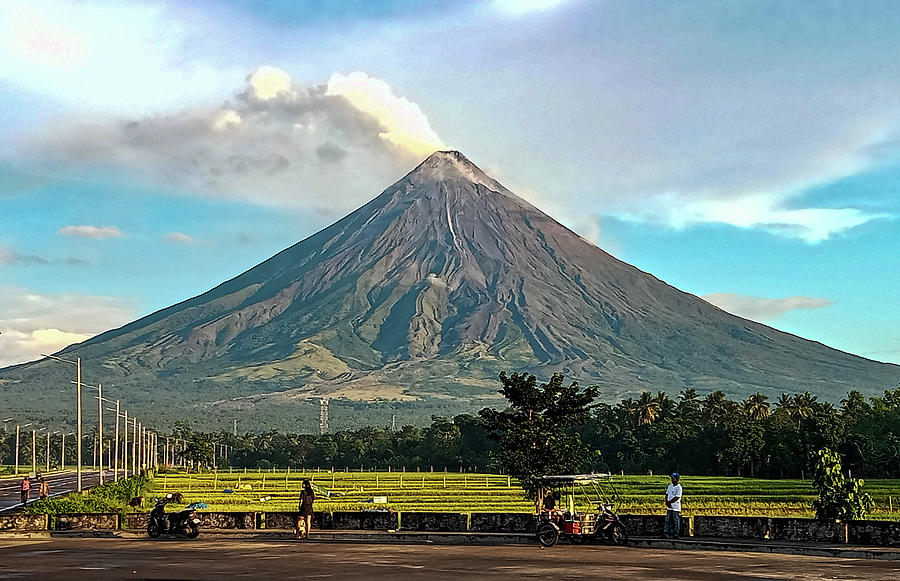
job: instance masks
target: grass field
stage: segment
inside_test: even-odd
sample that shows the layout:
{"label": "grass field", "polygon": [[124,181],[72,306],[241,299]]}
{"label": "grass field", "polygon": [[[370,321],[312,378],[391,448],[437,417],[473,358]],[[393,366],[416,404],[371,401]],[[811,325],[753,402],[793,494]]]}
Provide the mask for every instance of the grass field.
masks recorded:
{"label": "grass field", "polygon": [[[331,497],[320,493],[315,508],[322,511],[359,510],[384,507],[399,511],[501,512],[532,512],[533,506],[513,479],[495,474],[364,472],[237,471],[200,474],[171,473],[157,475],[150,497],[156,497],[169,492],[182,492],[185,503],[204,502],[216,511],[296,511],[301,480],[308,477],[322,492],[331,492]],[[685,515],[813,516],[812,503],[815,495],[808,480],[771,480],[725,477],[693,477],[685,474],[682,479],[685,497],[684,507]],[[612,480],[620,498],[615,502],[618,512],[636,514],[664,514],[662,497],[669,478],[662,476],[617,476]],[[900,520],[900,480],[866,480],[866,489],[877,503],[872,518]],[[589,500],[586,489],[575,497],[580,508],[587,508]],[[370,500],[379,496],[387,497],[387,504],[375,504]],[[222,492],[225,488],[233,489],[233,493]]]}

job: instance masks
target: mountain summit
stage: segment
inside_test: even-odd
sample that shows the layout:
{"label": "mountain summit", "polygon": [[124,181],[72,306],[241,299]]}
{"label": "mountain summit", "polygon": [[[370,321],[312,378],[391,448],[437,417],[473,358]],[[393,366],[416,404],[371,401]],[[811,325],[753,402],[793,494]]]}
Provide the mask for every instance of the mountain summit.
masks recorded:
{"label": "mountain summit", "polygon": [[[496,393],[496,376],[501,370],[530,371],[544,378],[557,371],[584,382],[598,383],[609,398],[644,390],[723,389],[731,393],[811,390],[826,397],[840,397],[850,389],[881,390],[898,382],[900,367],[867,360],[731,315],[607,254],[506,189],[457,151],[436,152],[370,202],[339,221],[208,292],[62,351],[79,354],[94,369],[93,380],[131,386],[151,402],[157,390],[190,389],[195,403],[214,406],[253,405],[323,395],[353,399],[473,401]],[[6,398],[46,376],[54,366],[43,360],[1,371]]]}

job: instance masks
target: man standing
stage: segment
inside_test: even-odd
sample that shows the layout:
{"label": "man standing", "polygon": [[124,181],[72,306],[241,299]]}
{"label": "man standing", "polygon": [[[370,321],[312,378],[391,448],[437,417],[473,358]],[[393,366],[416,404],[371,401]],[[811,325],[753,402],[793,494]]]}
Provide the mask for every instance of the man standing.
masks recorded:
{"label": "man standing", "polygon": [[663,532],[663,536],[669,538],[678,538],[680,531],[680,519],[682,492],[682,487],[680,484],[680,475],[676,472],[671,475],[671,484],[667,485],[665,505],[666,503],[667,511]]}

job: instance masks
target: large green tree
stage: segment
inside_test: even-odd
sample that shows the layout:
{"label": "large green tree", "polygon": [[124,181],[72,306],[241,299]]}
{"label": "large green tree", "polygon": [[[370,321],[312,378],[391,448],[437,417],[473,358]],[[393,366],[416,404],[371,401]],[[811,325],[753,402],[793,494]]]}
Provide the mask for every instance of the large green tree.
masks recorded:
{"label": "large green tree", "polygon": [[500,373],[501,392],[510,405],[503,411],[486,408],[479,413],[484,418],[491,437],[498,442],[499,448],[494,454],[498,465],[517,478],[528,493],[534,496],[538,489],[538,479],[543,475],[575,472],[580,470],[590,456],[589,450],[574,429],[587,423],[599,391],[597,387],[580,388],[575,381],[566,387],[563,375],[555,373],[547,383],[538,384],[535,375]]}

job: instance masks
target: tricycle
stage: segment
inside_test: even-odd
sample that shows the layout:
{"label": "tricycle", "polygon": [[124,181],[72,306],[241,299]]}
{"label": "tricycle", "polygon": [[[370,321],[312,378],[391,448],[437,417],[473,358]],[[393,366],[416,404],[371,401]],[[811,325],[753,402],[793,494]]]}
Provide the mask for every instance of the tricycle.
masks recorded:
{"label": "tricycle", "polygon": [[[615,494],[611,474],[601,474],[559,475],[542,476],[539,481],[539,520],[536,532],[536,539],[544,547],[553,547],[561,538],[573,544],[579,544],[593,542],[604,542],[621,547],[629,542],[626,528],[614,511],[609,495],[604,491],[602,485],[607,484]],[[575,509],[575,491],[584,488],[591,505],[596,505],[596,511],[580,512]],[[564,506],[560,507],[555,504],[559,500],[564,500]]]}

